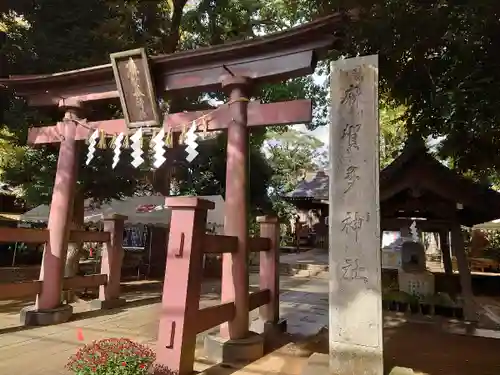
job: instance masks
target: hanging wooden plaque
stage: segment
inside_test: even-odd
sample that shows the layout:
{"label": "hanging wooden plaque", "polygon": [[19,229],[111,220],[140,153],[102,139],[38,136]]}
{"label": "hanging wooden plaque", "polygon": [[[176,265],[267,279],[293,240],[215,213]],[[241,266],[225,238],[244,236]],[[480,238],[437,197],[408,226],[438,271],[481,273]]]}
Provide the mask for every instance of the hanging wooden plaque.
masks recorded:
{"label": "hanging wooden plaque", "polygon": [[156,95],[153,84],[147,55],[143,48],[110,54],[114,74],[126,123],[129,128],[146,127],[156,126],[160,125],[160,118]]}

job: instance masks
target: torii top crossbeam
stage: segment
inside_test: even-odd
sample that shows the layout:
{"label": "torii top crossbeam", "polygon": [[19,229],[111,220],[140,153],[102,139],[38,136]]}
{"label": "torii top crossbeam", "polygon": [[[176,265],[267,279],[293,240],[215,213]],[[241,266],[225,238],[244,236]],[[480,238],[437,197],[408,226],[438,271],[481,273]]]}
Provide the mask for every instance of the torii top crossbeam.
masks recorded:
{"label": "torii top crossbeam", "polygon": [[[162,91],[174,92],[205,91],[220,88],[220,83],[232,73],[239,76],[245,76],[251,78],[254,84],[277,81],[312,73],[319,58],[343,37],[343,26],[347,18],[344,14],[336,13],[286,31],[246,41],[240,41],[166,55],[153,57],[150,62],[154,83],[158,93]],[[19,95],[25,97],[31,106],[50,106],[59,105],[65,100],[88,102],[119,97],[111,63],[82,69],[52,74],[13,76],[7,79],[0,79],[0,85],[11,88]]]}

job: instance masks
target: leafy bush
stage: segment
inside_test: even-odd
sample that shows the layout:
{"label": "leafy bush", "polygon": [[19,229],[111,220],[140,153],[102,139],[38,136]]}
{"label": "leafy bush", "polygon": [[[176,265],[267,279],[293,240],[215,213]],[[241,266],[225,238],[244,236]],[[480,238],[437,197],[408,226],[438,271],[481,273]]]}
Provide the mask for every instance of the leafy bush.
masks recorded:
{"label": "leafy bush", "polygon": [[70,359],[66,367],[76,375],[146,375],[156,358],[155,353],[148,347],[125,338],[110,338],[94,342],[85,346],[77,351]]}

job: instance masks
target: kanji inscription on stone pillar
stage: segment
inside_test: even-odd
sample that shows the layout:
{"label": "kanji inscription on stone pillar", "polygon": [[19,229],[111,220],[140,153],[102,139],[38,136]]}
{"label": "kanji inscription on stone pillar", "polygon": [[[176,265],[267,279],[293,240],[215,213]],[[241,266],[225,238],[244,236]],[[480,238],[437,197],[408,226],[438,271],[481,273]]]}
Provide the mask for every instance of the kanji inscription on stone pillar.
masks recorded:
{"label": "kanji inscription on stone pillar", "polygon": [[382,375],[382,328],[380,230],[379,217],[379,156],[378,133],[378,60],[376,55],[349,59],[341,59],[331,64],[331,113],[330,148],[331,175],[330,182],[330,319],[329,333],[330,337],[330,372],[341,375],[353,374]]}

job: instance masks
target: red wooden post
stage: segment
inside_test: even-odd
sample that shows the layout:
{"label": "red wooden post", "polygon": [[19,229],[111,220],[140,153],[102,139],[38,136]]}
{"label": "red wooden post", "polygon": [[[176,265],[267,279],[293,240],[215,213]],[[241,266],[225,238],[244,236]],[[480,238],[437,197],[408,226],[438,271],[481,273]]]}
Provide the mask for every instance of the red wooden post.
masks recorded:
{"label": "red wooden post", "polygon": [[48,223],[49,239],[45,246],[39,279],[43,281],[41,293],[37,297],[35,306],[29,306],[21,310],[21,322],[26,325],[44,325],[60,323],[68,320],[72,314],[72,308],[70,304],[61,306],[62,279],[70,232],[70,221],[73,209],[74,193],[76,188],[78,161],[78,154],[76,138],[77,123],[79,119],[80,103],[66,103],[62,106],[66,111],[64,117],[62,129],[63,133],[59,153],[55,180]]}
{"label": "red wooden post", "polygon": [[203,241],[205,237],[207,210],[215,208],[214,202],[191,197],[166,198],[166,203],[172,210],[169,238],[167,252],[167,262],[165,274],[157,351],[157,363],[180,375],[192,374],[196,342],[196,320],[198,315],[202,276]]}
{"label": "red wooden post", "polygon": [[53,324],[65,321],[72,315],[72,308],[69,304],[61,307],[62,275],[67,251],[70,229],[70,220],[73,209],[74,192],[76,188],[78,160],[76,136],[77,121],[79,121],[80,103],[67,103],[63,106],[66,111],[61,129],[63,130],[52,197],[48,226],[50,237],[48,242],[45,246],[40,275],[40,280],[43,280],[42,292],[38,295],[35,306],[26,308],[21,311],[21,319],[24,324],[35,325]]}
{"label": "red wooden post", "polygon": [[222,286],[221,301],[226,302],[234,301],[236,308],[235,319],[222,325],[220,331],[222,338],[239,339],[247,337],[249,333],[249,311],[248,298],[249,290],[248,267],[248,220],[247,216],[248,210],[247,198],[248,186],[248,138],[247,119],[249,79],[242,77],[232,77],[223,83],[223,87],[230,92],[232,122],[228,126],[225,207],[225,235],[238,237],[238,248],[236,253],[223,254]]}
{"label": "red wooden post", "polygon": [[101,261],[101,274],[107,274],[107,284],[99,286],[99,299],[92,301],[92,306],[103,309],[115,308],[124,305],[126,301],[119,298],[120,294],[120,290],[121,272],[124,254],[123,245],[123,238],[124,224],[127,216],[116,214],[112,214],[104,218],[104,231],[110,233],[110,242],[104,244]]}
{"label": "red wooden post", "polygon": [[52,309],[60,305],[62,278],[62,274],[67,251],[70,229],[70,221],[73,208],[74,191],[76,187],[78,159],[77,154],[77,144],[75,140],[75,135],[77,123],[73,120],[79,120],[77,103],[74,108],[66,108],[64,119],[64,133],[59,152],[56,174],[49,216],[48,227],[50,234],[50,238],[45,248],[42,263],[40,279],[44,279],[42,292],[37,299],[37,306],[38,310]]}
{"label": "red wooden post", "polygon": [[260,253],[260,289],[269,289],[271,293],[271,298],[269,304],[264,305],[259,308],[259,315],[264,324],[268,324],[277,325],[279,321],[279,269],[280,225],[277,217],[271,216],[261,216],[256,219],[260,225],[260,237],[271,239],[271,247],[269,251]]}

